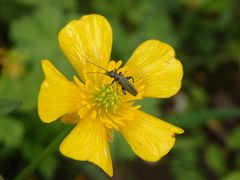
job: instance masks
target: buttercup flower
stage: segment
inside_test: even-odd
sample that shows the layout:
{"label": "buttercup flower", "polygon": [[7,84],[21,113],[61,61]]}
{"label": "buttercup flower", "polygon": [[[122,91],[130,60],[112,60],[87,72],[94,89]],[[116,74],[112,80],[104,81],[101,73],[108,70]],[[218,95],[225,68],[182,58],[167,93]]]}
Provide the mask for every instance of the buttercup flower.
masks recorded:
{"label": "buttercup flower", "polygon": [[[42,60],[42,65],[45,77],[40,89],[38,101],[38,110],[41,120],[46,123],[53,122],[59,118],[66,123],[74,123],[76,125],[70,133],[63,141],[60,146],[60,152],[64,155],[73,159],[92,162],[104,170],[109,176],[113,175],[112,165],[108,142],[111,138],[112,129],[119,131],[124,137],[136,155],[146,161],[152,162],[157,161],[163,156],[168,153],[173,146],[175,141],[175,134],[180,134],[184,131],[179,128],[143,112],[139,110],[140,106],[133,105],[133,101],[146,97],[157,98],[166,98],[172,96],[180,89],[183,72],[181,63],[175,57],[174,50],[168,44],[155,40],[149,40],[142,43],[134,52],[124,67],[120,68],[122,61],[110,61],[110,56],[112,44],[112,30],[107,20],[101,15],[92,14],[84,16],[79,20],[73,20],[62,29],[59,34],[59,41],[60,47],[75,69],[81,81],[75,75],[72,81],[67,80],[48,60]],[[137,90],[137,94],[135,97],[127,91],[125,96],[121,89],[121,85],[116,82],[112,83],[114,79],[105,74],[105,71],[97,66],[99,66],[109,71],[117,69],[116,74],[122,72],[125,77],[132,76],[134,81],[128,80]]]}

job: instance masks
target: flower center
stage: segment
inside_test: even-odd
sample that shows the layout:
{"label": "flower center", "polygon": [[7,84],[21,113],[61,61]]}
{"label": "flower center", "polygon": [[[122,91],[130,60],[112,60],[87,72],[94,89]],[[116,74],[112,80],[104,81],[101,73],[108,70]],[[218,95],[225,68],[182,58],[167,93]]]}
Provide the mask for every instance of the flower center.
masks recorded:
{"label": "flower center", "polygon": [[119,98],[116,91],[115,90],[111,85],[103,85],[94,93],[93,98],[96,104],[96,107],[99,108],[107,110],[113,110],[117,109],[117,108],[119,104]]}

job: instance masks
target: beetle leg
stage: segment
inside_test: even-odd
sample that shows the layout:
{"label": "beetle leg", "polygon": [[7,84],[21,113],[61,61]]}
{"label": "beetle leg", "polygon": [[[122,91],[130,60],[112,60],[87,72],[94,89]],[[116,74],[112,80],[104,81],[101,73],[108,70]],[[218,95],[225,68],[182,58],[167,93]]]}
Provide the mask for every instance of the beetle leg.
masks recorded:
{"label": "beetle leg", "polygon": [[116,80],[114,79],[111,84],[112,86],[113,84]]}
{"label": "beetle leg", "polygon": [[[111,84],[112,85],[114,85],[112,84],[118,80],[114,79]],[[118,92],[118,83],[116,83],[117,89],[117,94]]]}
{"label": "beetle leg", "polygon": [[118,83],[116,83],[117,87],[117,92],[118,94],[118,90],[119,86]]}
{"label": "beetle leg", "polygon": [[122,86],[122,92],[125,96],[126,95],[126,91]]}
{"label": "beetle leg", "polygon": [[134,78],[131,76],[126,77],[127,80],[130,80],[130,78],[133,82],[134,84]]}

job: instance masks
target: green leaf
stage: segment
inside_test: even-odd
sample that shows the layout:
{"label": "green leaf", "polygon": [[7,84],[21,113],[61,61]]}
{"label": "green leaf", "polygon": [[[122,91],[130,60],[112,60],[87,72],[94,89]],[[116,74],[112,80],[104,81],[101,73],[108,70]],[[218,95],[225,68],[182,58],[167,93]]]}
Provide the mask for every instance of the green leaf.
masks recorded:
{"label": "green leaf", "polygon": [[173,149],[172,152],[172,156],[170,156],[170,169],[175,180],[180,180],[192,179],[197,180],[204,180],[204,174],[201,166],[199,163],[199,155],[197,150],[201,147],[204,142],[203,134],[196,134],[198,135],[179,138],[178,137],[176,145]]}
{"label": "green leaf", "polygon": [[228,174],[228,175],[221,179],[222,180],[239,180],[240,178],[240,172],[239,171],[235,171]]}
{"label": "green leaf", "polygon": [[146,98],[139,100],[135,102],[135,105],[141,105],[141,110],[143,110],[143,111],[148,113],[154,116],[159,116],[160,112],[159,107],[160,102],[159,99],[151,98]]}
{"label": "green leaf", "polygon": [[[51,60],[54,65],[59,65],[64,67],[64,71],[73,72],[70,64],[66,59],[60,49],[58,45],[58,34],[63,27],[72,19],[79,18],[79,15],[72,13],[67,13],[58,7],[53,5],[44,5],[46,6],[41,6],[36,9],[33,13],[27,16],[21,17],[12,22],[10,30],[10,36],[12,40],[18,49],[25,53],[29,55],[28,63],[31,67],[35,65],[40,67],[40,61],[46,58]],[[65,69],[69,69],[68,71]]]}
{"label": "green leaf", "polygon": [[209,13],[213,13],[222,12],[223,11],[231,5],[232,1],[230,0],[219,0],[217,1],[206,1],[206,2],[202,8],[203,10],[209,12]]}
{"label": "green leaf", "polygon": [[237,168],[240,169],[240,154],[238,153],[235,158],[235,160],[234,160]]}
{"label": "green leaf", "polygon": [[2,142],[7,146],[15,146],[19,145],[22,140],[23,135],[24,131],[24,128],[22,123],[12,118],[8,117],[1,117],[0,122],[0,142]]}
{"label": "green leaf", "polygon": [[49,156],[49,157],[44,159],[39,165],[39,169],[41,173],[45,178],[43,179],[53,179],[53,177],[57,168],[58,163],[58,159],[57,158],[53,156]]}
{"label": "green leaf", "polygon": [[0,180],[4,180],[3,176],[0,174]]}
{"label": "green leaf", "polygon": [[0,99],[0,116],[9,114],[10,113],[18,108],[21,104],[21,102],[20,101],[5,99]]}
{"label": "green leaf", "polygon": [[[57,57],[58,44],[57,43],[57,35],[62,26],[62,22],[63,16],[61,12],[58,8],[54,7],[43,6],[39,8],[31,15],[19,18],[11,24],[11,32],[10,34],[12,39],[18,48],[28,53],[31,58],[35,59],[35,61],[39,62],[42,59],[47,57],[52,59]],[[38,58],[39,61],[36,61]]]}
{"label": "green leaf", "polygon": [[227,170],[225,164],[226,166],[226,155],[223,148],[220,147],[214,144],[211,144],[210,146],[206,148],[205,159],[206,162],[210,169],[214,172],[219,175],[221,175],[225,174]]}
{"label": "green leaf", "polygon": [[238,108],[231,108],[228,107],[224,108],[206,109],[204,109],[196,111],[188,112],[181,114],[177,114],[164,118],[166,119],[170,122],[183,128],[185,128],[189,129],[198,127],[203,125],[207,122],[211,120],[213,118],[217,118],[221,119],[226,118],[236,117],[240,116],[240,109]]}
{"label": "green leaf", "polygon": [[228,149],[229,148],[231,150],[239,150],[240,148],[240,127],[239,127],[235,129],[231,132],[230,133],[226,139],[226,144]]}
{"label": "green leaf", "polygon": [[79,171],[83,171],[82,170],[86,172],[90,177],[89,179],[100,180],[109,180],[109,176],[108,176],[99,168],[93,164],[92,163],[84,162],[78,163],[80,162],[73,161],[75,162],[71,162],[69,163],[76,165],[73,167],[79,167]]}
{"label": "green leaf", "polygon": [[24,5],[30,6],[37,7],[44,5],[53,5],[58,7],[61,8],[68,10],[72,10],[72,9],[76,8],[76,1],[74,0],[33,0],[35,1],[31,0],[11,0],[19,3],[20,3]]}
{"label": "green leaf", "polygon": [[12,98],[21,100],[23,103],[22,110],[27,111],[32,110],[36,108],[37,98],[40,85],[44,78],[43,73],[41,67],[41,60],[46,58],[50,59],[53,64],[66,76],[71,75],[71,78],[74,73],[73,69],[70,64],[66,59],[60,49],[58,45],[58,34],[62,27],[71,19],[75,18],[74,14],[65,12],[61,9],[56,6],[49,6],[41,6],[37,8],[29,14],[15,19],[10,25],[10,35],[13,43],[18,51],[26,54],[28,58],[20,65],[23,67],[24,71],[21,76],[14,79],[6,75],[0,77],[0,94],[4,94],[6,98]]}
{"label": "green leaf", "polygon": [[115,131],[114,130],[114,134],[113,138],[114,142],[110,144],[111,150],[111,152],[113,159],[118,160],[124,161],[128,160],[132,160],[136,158],[136,157],[133,152],[130,148],[130,147],[126,141],[123,137],[124,136],[121,136],[119,132]]}

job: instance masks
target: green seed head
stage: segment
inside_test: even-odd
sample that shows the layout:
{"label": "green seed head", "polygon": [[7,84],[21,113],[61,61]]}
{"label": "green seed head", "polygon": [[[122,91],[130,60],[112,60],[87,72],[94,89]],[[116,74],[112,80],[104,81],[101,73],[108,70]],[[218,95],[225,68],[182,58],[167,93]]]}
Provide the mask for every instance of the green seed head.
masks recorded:
{"label": "green seed head", "polygon": [[99,108],[107,110],[113,110],[117,109],[119,103],[119,99],[117,94],[114,88],[110,85],[104,85],[101,87],[94,93],[93,98],[96,104],[96,107]]}

